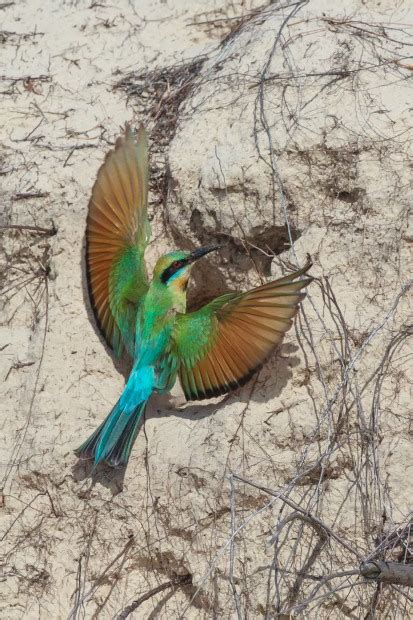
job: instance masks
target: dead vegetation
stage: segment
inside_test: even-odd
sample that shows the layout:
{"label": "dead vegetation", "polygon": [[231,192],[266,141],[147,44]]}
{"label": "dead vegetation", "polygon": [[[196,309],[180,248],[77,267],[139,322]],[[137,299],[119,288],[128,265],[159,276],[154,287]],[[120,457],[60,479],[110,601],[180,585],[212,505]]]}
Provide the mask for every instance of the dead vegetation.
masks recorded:
{"label": "dead vegetation", "polygon": [[[171,467],[161,489],[149,464],[163,455],[146,453],[146,495],[140,502],[117,494],[123,483],[117,473],[107,472],[98,480],[112,491],[110,499],[100,497],[83,479],[61,472],[45,476],[19,473],[19,483],[26,487],[27,498],[2,535],[10,546],[4,561],[5,576],[17,575],[38,598],[54,587],[49,562],[54,543],[46,522],[58,523],[57,531],[76,528],[77,552],[69,619],[82,618],[94,604],[93,618],[105,613],[123,620],[151,600],[154,606],[150,617],[225,616],[279,618],[302,616],[313,618],[408,617],[412,608],[410,582],[413,563],[412,514],[399,515],[395,493],[386,480],[386,461],[391,451],[381,448],[390,423],[399,425],[396,433],[412,433],[411,412],[400,407],[401,392],[410,388],[409,370],[413,324],[398,319],[400,307],[412,293],[413,281],[405,282],[383,310],[358,332],[345,319],[341,300],[329,278],[319,278],[296,325],[296,337],[307,368],[299,380],[306,391],[311,428],[302,428],[287,406],[268,413],[266,425],[275,443],[279,416],[288,413],[295,456],[294,465],[277,462],[262,441],[264,424],[254,429],[246,420],[266,372],[251,383],[243,408],[235,412],[237,426],[221,439],[227,442],[226,470],[212,473],[192,467]],[[2,300],[5,323],[12,322],[23,307],[31,330],[40,334],[39,346],[32,358],[10,367],[9,374],[35,364],[33,390],[24,426],[15,439],[1,488],[5,488],[11,471],[25,470],[18,456],[29,426],[40,379],[49,319],[50,238],[56,231],[46,221],[37,226],[14,224],[12,219],[3,226]],[[198,57],[187,63],[126,75],[115,86],[126,93],[137,117],[150,123],[152,145],[152,190],[160,203],[166,202],[168,186],[167,153],[184,107],[203,77],[199,77],[207,57]],[[246,77],[246,84],[256,87],[255,132],[266,135],[267,148],[257,141],[257,154],[267,162],[273,179],[272,207],[283,212],[282,230],[273,223],[253,237],[233,238],[250,252],[258,277],[267,276],[269,265],[289,244],[291,265],[297,262],[293,244],[300,235],[278,162],[282,154],[275,149],[273,130],[268,122],[266,90],[272,80],[292,80],[292,75],[275,76],[270,73],[271,56],[284,53],[289,62],[286,27],[306,3],[297,2],[285,7],[285,17],[260,72]],[[352,149],[331,153],[327,148],[325,162],[338,173],[325,192],[348,205],[363,206],[363,190],[339,182],[354,177]],[[365,45],[382,47],[383,41],[398,38],[379,24],[369,24],[353,19],[325,19],[336,32],[349,31]],[[234,18],[234,30],[225,34],[224,46],[241,30],[279,10],[271,5],[245,19]],[[322,79],[356,81],[357,72],[376,68],[359,66]],[[407,60],[383,58],[376,62],[399,74]],[[222,19],[226,27],[233,17],[202,15],[195,25],[205,27]],[[251,461],[261,460],[261,480],[249,477]],[[138,591],[129,586],[128,578],[135,573],[144,575]],[[199,560],[197,573],[191,571],[187,555],[195,551]],[[34,556],[22,566],[16,566],[16,557],[27,551]],[[29,194],[15,193],[15,200],[42,198],[43,193]],[[190,507],[193,496],[203,502],[202,510]],[[260,550],[258,566],[251,558],[253,548]],[[137,529],[145,534],[139,544],[132,533]],[[13,93],[19,80],[8,82],[7,88]],[[321,155],[313,152],[309,170]],[[328,347],[319,348],[320,332]],[[64,496],[76,496],[76,503],[68,503]],[[100,571],[92,559],[99,554]],[[294,153],[294,157],[308,158],[308,154]],[[5,493],[6,506],[14,499]],[[260,604],[253,596],[259,590]]]}
{"label": "dead vegetation", "polygon": [[126,94],[130,103],[134,109],[137,118],[144,119],[144,123],[151,128],[151,174],[150,178],[151,188],[160,203],[164,204],[167,198],[168,180],[166,155],[168,147],[174,136],[179,119],[179,110],[181,105],[191,94],[195,86],[197,76],[206,58],[198,57],[188,62],[147,72],[143,71],[127,75],[117,82],[115,89],[123,90]]}
{"label": "dead vegetation", "polygon": [[[386,312],[371,329],[355,338],[345,320],[330,281],[319,281],[324,301],[323,316],[310,300],[335,354],[337,368],[326,371],[312,342],[310,325],[304,313],[300,323],[301,341],[311,374],[315,373],[325,392],[325,405],[315,404],[315,415],[318,421],[306,443],[318,442],[318,457],[309,461],[307,446],[299,457],[294,478],[281,489],[272,489],[235,474],[230,474],[231,536],[221,551],[229,554],[229,579],[232,592],[234,609],[240,618],[249,612],[249,593],[253,587],[253,575],[244,573],[244,579],[235,578],[234,570],[245,563],[244,532],[252,519],[260,517],[267,509],[277,524],[269,542],[274,548],[273,560],[268,568],[267,606],[258,611],[267,617],[285,617],[302,613],[319,615],[322,608],[328,613],[358,617],[362,614],[374,618],[376,613],[406,613],[410,598],[394,574],[392,585],[384,585],[385,579],[375,572],[373,582],[363,575],[363,567],[371,561],[396,561],[408,564],[412,555],[411,518],[399,523],[392,520],[390,495],[383,477],[380,456],[380,414],[382,403],[380,396],[385,377],[389,377],[392,358],[412,335],[412,325],[403,324],[392,335],[379,363],[364,382],[359,381],[358,370],[374,341],[387,331],[401,300],[411,294],[412,281],[403,286]],[[274,206],[280,202],[284,214],[286,235],[292,249],[296,238],[289,212],[289,204],[277,160],[282,156],[272,145],[272,135],[266,115],[266,90],[273,76],[269,72],[273,54],[285,52],[286,41],[284,31],[289,21],[296,17],[305,2],[297,2],[288,9],[257,83],[256,130],[267,132],[268,149],[265,154],[258,145],[259,154],[271,166],[274,182]],[[332,161],[327,164],[330,184],[325,187],[337,200],[363,208],[363,188],[351,188],[356,178],[354,162],[359,149],[370,147],[357,144],[355,154],[343,148],[341,154],[325,148]],[[334,31],[350,31],[369,46],[392,38],[383,27],[349,19],[327,21]],[[348,479],[347,493],[334,517],[332,527],[318,517],[329,494],[329,482],[344,476]],[[237,523],[236,503],[241,500],[249,485],[272,497],[268,503]],[[202,62],[183,89],[174,89],[174,68],[171,72],[171,95],[174,102],[182,94],[176,113],[206,74],[199,75]],[[343,80],[351,80],[356,90],[356,73],[374,68],[362,64],[356,69],[342,64],[335,77],[326,75],[326,85]],[[355,512],[355,521],[351,532],[344,534],[338,526],[342,514],[349,510],[350,501]],[[255,241],[249,245],[260,255],[271,258],[275,255],[270,246]],[[205,574],[200,587],[205,587],[217,568],[221,552]],[[396,62],[378,58],[377,67],[386,63],[393,72]],[[131,97],[135,94],[130,78],[126,89]],[[254,15],[242,25],[237,24],[236,31],[254,21]],[[161,96],[159,104],[154,97],[152,104],[154,111],[163,103]],[[176,129],[175,112],[170,133]],[[274,77],[291,81],[291,75]],[[246,78],[232,75],[230,81]],[[349,181],[343,183],[343,175],[348,175]],[[334,181],[334,168],[338,177]],[[292,501],[290,495],[300,499]],[[210,62],[209,75],[213,73]]]}

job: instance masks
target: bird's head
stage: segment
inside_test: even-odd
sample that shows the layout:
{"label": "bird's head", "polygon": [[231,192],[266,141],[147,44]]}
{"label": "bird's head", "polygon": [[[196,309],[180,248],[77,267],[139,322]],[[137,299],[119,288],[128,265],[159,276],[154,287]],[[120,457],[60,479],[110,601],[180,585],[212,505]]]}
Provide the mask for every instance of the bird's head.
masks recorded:
{"label": "bird's head", "polygon": [[195,262],[207,254],[220,248],[216,245],[199,248],[190,252],[186,251],[174,251],[166,254],[159,258],[156,264],[154,272],[154,278],[157,278],[164,285],[180,291],[185,291],[187,286],[191,269]]}

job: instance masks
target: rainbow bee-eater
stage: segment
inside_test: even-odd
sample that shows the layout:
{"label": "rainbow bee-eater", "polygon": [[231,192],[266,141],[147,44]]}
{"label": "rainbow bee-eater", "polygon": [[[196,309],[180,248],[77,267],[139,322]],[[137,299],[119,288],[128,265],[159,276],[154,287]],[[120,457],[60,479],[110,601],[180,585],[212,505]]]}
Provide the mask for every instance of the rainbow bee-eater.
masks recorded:
{"label": "rainbow bee-eater", "polygon": [[89,294],[98,325],[107,343],[119,356],[125,349],[132,359],[133,366],[122,394],[109,415],[77,451],[78,456],[93,459],[95,464],[104,461],[113,466],[127,464],[146,405],[152,393],[170,391],[178,376],[187,400],[197,400],[223,395],[245,384],[265,362],[290,328],[304,294],[303,290],[312,278],[301,278],[310,267],[310,263],[295,272],[246,292],[226,294],[215,299],[197,311],[186,313],[186,293],[191,270],[198,260],[219,248],[215,244],[190,251],[178,250],[163,255],[157,262],[149,283],[143,254],[150,236],[150,226],[147,214],[148,186],[148,149],[146,131],[141,127],[136,135],[128,125],[124,135],[120,137],[99,170],[89,204],[86,233],[86,265]]}

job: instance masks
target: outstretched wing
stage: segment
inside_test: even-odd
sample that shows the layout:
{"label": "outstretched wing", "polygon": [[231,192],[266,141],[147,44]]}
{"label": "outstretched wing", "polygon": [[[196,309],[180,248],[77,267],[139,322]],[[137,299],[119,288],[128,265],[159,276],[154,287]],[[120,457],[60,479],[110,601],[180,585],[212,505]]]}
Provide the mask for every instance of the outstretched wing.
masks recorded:
{"label": "outstretched wing", "polygon": [[150,227],[147,214],[148,172],[148,156],[147,137],[144,128],[140,128],[137,135],[127,125],[124,136],[118,138],[114,149],[108,153],[103,164],[98,172],[89,204],[86,232],[86,270],[90,299],[98,325],[107,342],[119,356],[125,347],[132,356],[134,348],[136,315],[140,299],[148,289],[148,282],[143,255],[150,235]]}
{"label": "outstretched wing", "polygon": [[306,295],[301,290],[311,282],[312,278],[296,279],[308,271],[312,263],[308,263],[305,267],[284,277],[244,293],[232,293],[219,297],[196,312],[178,316],[174,335],[175,353],[179,361],[179,377],[187,400],[197,400],[222,395],[245,384],[264,363],[292,325],[292,320],[298,311],[299,303]]}

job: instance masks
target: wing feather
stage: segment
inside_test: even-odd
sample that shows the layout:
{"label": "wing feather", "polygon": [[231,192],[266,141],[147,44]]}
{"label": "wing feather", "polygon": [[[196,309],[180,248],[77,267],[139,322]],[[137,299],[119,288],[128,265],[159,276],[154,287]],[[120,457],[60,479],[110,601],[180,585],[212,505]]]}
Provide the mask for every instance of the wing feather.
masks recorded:
{"label": "wing feather", "polygon": [[229,378],[231,376],[231,372],[225,360],[225,357],[222,351],[218,348],[216,352],[215,359],[208,352],[207,356],[208,366],[208,372],[211,379],[209,383],[208,390],[207,394],[213,394],[215,386],[219,385],[222,386],[228,386],[230,381]]}
{"label": "wing feather", "polygon": [[108,153],[98,173],[89,203],[86,233],[86,266],[89,294],[97,323],[108,344],[119,354],[126,348],[133,356],[136,316],[140,300],[148,288],[148,283],[143,255],[151,231],[147,215],[148,168],[147,141],[145,130],[141,127],[137,135],[127,126],[124,136],[118,139],[114,149]]}
{"label": "wing feather", "polygon": [[179,374],[182,387],[188,400],[196,400],[221,395],[245,384],[262,365],[281,342],[285,334],[291,327],[305,293],[301,291],[312,281],[310,277],[299,279],[312,267],[310,262],[303,268],[284,277],[244,293],[223,295],[194,313],[178,316],[174,337],[176,353],[179,363]]}

